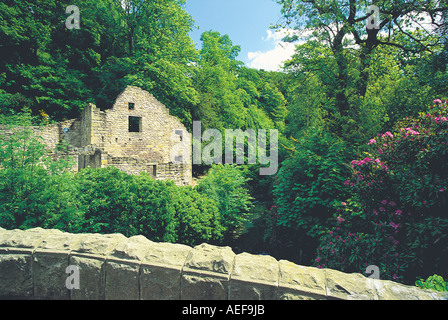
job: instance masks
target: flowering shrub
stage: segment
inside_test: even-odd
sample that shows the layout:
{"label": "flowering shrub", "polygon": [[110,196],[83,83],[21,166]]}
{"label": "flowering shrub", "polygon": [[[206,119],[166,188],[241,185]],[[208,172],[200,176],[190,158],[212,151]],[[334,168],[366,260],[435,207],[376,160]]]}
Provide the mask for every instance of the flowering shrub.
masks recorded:
{"label": "flowering shrub", "polygon": [[328,267],[350,272],[364,272],[367,265],[376,265],[380,268],[381,278],[414,284],[416,277],[426,277],[435,272],[446,275],[448,270],[448,202],[448,116],[446,101],[434,100],[435,105],[415,118],[407,118],[399,122],[394,130],[379,135],[367,143],[372,150],[361,159],[351,161],[352,176],[343,183],[354,191],[354,199],[340,204],[332,226],[321,233],[321,241],[314,264],[319,267]]}
{"label": "flowering shrub", "polygon": [[377,144],[372,146],[373,152],[377,151],[383,161],[390,167],[394,169],[390,176],[397,197],[402,201],[405,206],[416,209],[422,213],[434,216],[446,216],[447,201],[448,177],[448,127],[446,103],[436,98],[436,105],[426,113],[422,113],[417,119],[407,118],[397,124],[400,128],[394,136],[388,136],[380,135]]}
{"label": "flowering shrub", "polygon": [[[370,221],[366,221],[358,212],[347,212],[351,209],[339,209],[334,225],[321,236],[321,244],[318,248],[315,266],[319,268],[332,268],[347,272],[356,272],[365,273],[367,266],[374,265],[379,266],[381,279],[403,280],[403,272],[406,268],[406,250],[402,250],[404,245],[402,227],[403,211],[397,207],[395,202],[384,200],[379,203],[378,209],[373,209]],[[348,206],[344,201],[341,206]]]}

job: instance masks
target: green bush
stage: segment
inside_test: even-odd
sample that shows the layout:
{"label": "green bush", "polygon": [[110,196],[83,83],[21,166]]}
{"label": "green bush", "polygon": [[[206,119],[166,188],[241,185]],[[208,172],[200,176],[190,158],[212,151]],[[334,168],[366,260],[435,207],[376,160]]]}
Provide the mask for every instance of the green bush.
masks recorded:
{"label": "green bush", "polygon": [[183,187],[176,186],[173,181],[157,181],[146,174],[135,176],[123,172],[113,167],[98,169],[87,168],[77,173],[69,172],[72,162],[64,160],[52,160],[40,138],[34,136],[31,129],[15,127],[11,136],[2,131],[0,138],[0,226],[9,229],[21,228],[26,229],[35,227],[54,228],[69,232],[121,233],[127,236],[142,235],[153,241],[174,242],[194,245],[202,242],[221,243],[225,228],[221,225],[223,221],[217,202],[189,186]]}
{"label": "green bush", "polygon": [[344,183],[344,176],[350,172],[350,168],[346,164],[351,156],[350,148],[344,142],[325,131],[312,129],[301,139],[296,141],[295,149],[290,157],[282,162],[273,187],[274,205],[268,218],[268,228],[267,232],[270,243],[276,242],[271,250],[276,251],[288,247],[295,251],[300,251],[300,263],[309,263],[315,253],[315,244],[317,232],[332,216],[334,203],[346,198],[349,194],[349,189]]}
{"label": "green bush", "polygon": [[253,206],[251,201],[252,199],[248,190],[247,183],[248,180],[243,173],[240,168],[234,165],[213,165],[206,176],[200,180],[197,190],[200,194],[213,200],[217,203],[221,218],[221,223],[227,236],[240,227],[248,218],[250,211]]}
{"label": "green bush", "polygon": [[153,241],[184,243],[190,245],[197,244],[201,242],[220,242],[223,229],[220,223],[220,215],[215,202],[189,187],[178,187],[171,181],[156,181],[145,173],[135,176],[125,173],[113,167],[99,169],[86,168],[75,175],[79,185],[79,197],[85,216],[84,231],[90,232],[109,233],[118,232],[127,236],[142,235]]}
{"label": "green bush", "polygon": [[354,272],[366,274],[366,268],[371,265],[379,266],[380,279],[402,280],[404,271],[408,268],[408,256],[401,231],[402,221],[397,213],[401,211],[392,201],[382,204],[379,210],[370,215],[365,214],[356,202],[352,200],[351,204],[342,201],[341,207],[333,220],[327,224],[327,230],[322,232],[320,238],[320,244],[317,250],[317,256],[313,265],[319,268],[331,268],[350,273]]}
{"label": "green bush", "polygon": [[76,194],[76,187],[72,182],[72,174],[66,171],[71,167],[70,161],[62,160],[53,161],[46,153],[45,145],[38,138],[34,137],[31,129],[23,128],[13,128],[13,135],[8,135],[2,131],[0,135],[0,225],[5,228],[13,229],[18,228],[42,227],[44,228],[56,226],[68,231],[74,231],[78,230],[81,213],[78,207],[76,197],[72,196]]}
{"label": "green bush", "polygon": [[444,292],[448,291],[448,282],[444,281],[443,277],[436,275],[432,275],[434,276],[429,276],[426,280],[422,279],[415,281],[415,285],[423,289],[429,289],[437,291]]}
{"label": "green bush", "polygon": [[446,276],[448,268],[448,262],[446,258],[448,254],[448,207],[447,203],[448,177],[448,113],[442,101],[436,100],[436,105],[416,118],[407,118],[397,124],[393,131],[379,135],[370,141],[371,152],[364,159],[352,161],[353,174],[344,184],[350,186],[356,195],[351,202],[347,201],[340,205],[331,225],[321,236],[321,242],[314,265],[339,269],[349,272],[364,272],[367,265],[376,265],[380,268],[381,278],[414,284],[416,278],[435,272]]}
{"label": "green bush", "polygon": [[283,162],[276,179],[273,192],[278,215],[278,225],[295,229],[303,227],[307,230],[312,230],[315,225],[321,223],[331,216],[331,210],[334,202],[346,198],[348,189],[344,184],[343,176],[349,172],[349,168],[345,164],[350,156],[348,148],[343,141],[322,130],[312,131],[298,141],[292,156]]}

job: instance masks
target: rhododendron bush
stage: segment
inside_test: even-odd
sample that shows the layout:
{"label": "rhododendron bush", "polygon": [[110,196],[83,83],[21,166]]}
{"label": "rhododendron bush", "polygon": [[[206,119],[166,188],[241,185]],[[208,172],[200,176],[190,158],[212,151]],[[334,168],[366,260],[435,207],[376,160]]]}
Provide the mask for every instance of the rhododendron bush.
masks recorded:
{"label": "rhododendron bush", "polygon": [[397,123],[393,130],[378,135],[367,142],[370,149],[361,159],[351,161],[352,175],[343,183],[352,189],[353,197],[337,205],[334,219],[331,226],[321,233],[321,239],[314,265],[320,268],[334,268],[349,272],[360,272],[367,275],[366,268],[371,265],[379,266],[381,278],[413,284],[417,277],[427,277],[435,273],[446,277],[448,272],[448,119],[447,102],[437,99],[429,110],[415,118],[408,117]]}

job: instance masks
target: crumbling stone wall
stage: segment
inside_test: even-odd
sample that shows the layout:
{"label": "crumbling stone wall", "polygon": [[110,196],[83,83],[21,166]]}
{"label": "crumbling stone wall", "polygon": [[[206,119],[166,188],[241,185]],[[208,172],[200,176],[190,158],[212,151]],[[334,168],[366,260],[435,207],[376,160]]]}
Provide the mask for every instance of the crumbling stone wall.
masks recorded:
{"label": "crumbling stone wall", "polygon": [[[269,256],[234,253],[229,247],[221,247],[204,244],[193,247],[178,244],[156,243],[141,236],[127,238],[120,234],[103,235],[97,234],[73,234],[37,228],[26,231],[0,229],[0,298],[98,300],[104,299],[193,300],[285,300],[336,299],[349,300],[353,299],[388,300],[448,300],[448,294],[406,286],[397,283],[367,278],[360,274],[348,274],[333,270],[300,266],[284,260],[279,261]],[[69,275],[66,271],[67,266],[76,266],[79,270],[79,289],[67,289],[66,280]]]}
{"label": "crumbling stone wall", "polygon": [[[149,93],[137,87],[128,86],[117,98],[111,109],[101,110],[91,103],[82,112],[80,118],[40,127],[31,127],[35,135],[41,136],[48,149],[53,152],[59,143],[64,142],[69,146],[68,151],[56,153],[58,157],[72,156],[75,161],[74,170],[76,171],[89,166],[95,168],[110,166],[114,166],[130,174],[138,174],[146,171],[157,179],[172,179],[179,185],[192,185],[192,171],[191,160],[186,163],[172,163],[171,158],[171,151],[175,145],[179,143],[181,137],[172,133],[181,130],[184,135],[189,135],[188,131],[177,118],[169,114],[169,110]],[[138,125],[131,128],[131,122],[137,120]],[[5,131],[7,127],[3,126],[0,130]]]}

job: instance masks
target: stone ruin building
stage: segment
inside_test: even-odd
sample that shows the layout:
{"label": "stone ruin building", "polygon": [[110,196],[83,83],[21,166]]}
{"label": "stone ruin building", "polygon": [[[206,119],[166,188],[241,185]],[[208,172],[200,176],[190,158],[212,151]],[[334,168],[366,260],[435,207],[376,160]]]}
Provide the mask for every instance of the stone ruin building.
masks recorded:
{"label": "stone ruin building", "polygon": [[71,156],[75,162],[73,170],[78,171],[86,167],[97,168],[112,166],[130,174],[148,173],[158,180],[171,179],[178,185],[192,185],[192,167],[190,161],[181,161],[183,154],[176,155],[175,162],[171,161],[171,152],[174,146],[184,139],[189,141],[190,136],[185,127],[177,118],[169,114],[168,109],[151,94],[137,87],[128,86],[117,98],[112,108],[103,111],[90,103],[82,112],[79,118],[48,125],[43,127],[33,127],[35,134],[42,137],[43,141],[50,150],[54,151],[58,145],[62,143],[68,145],[67,151],[54,153],[53,156],[60,157]]}

